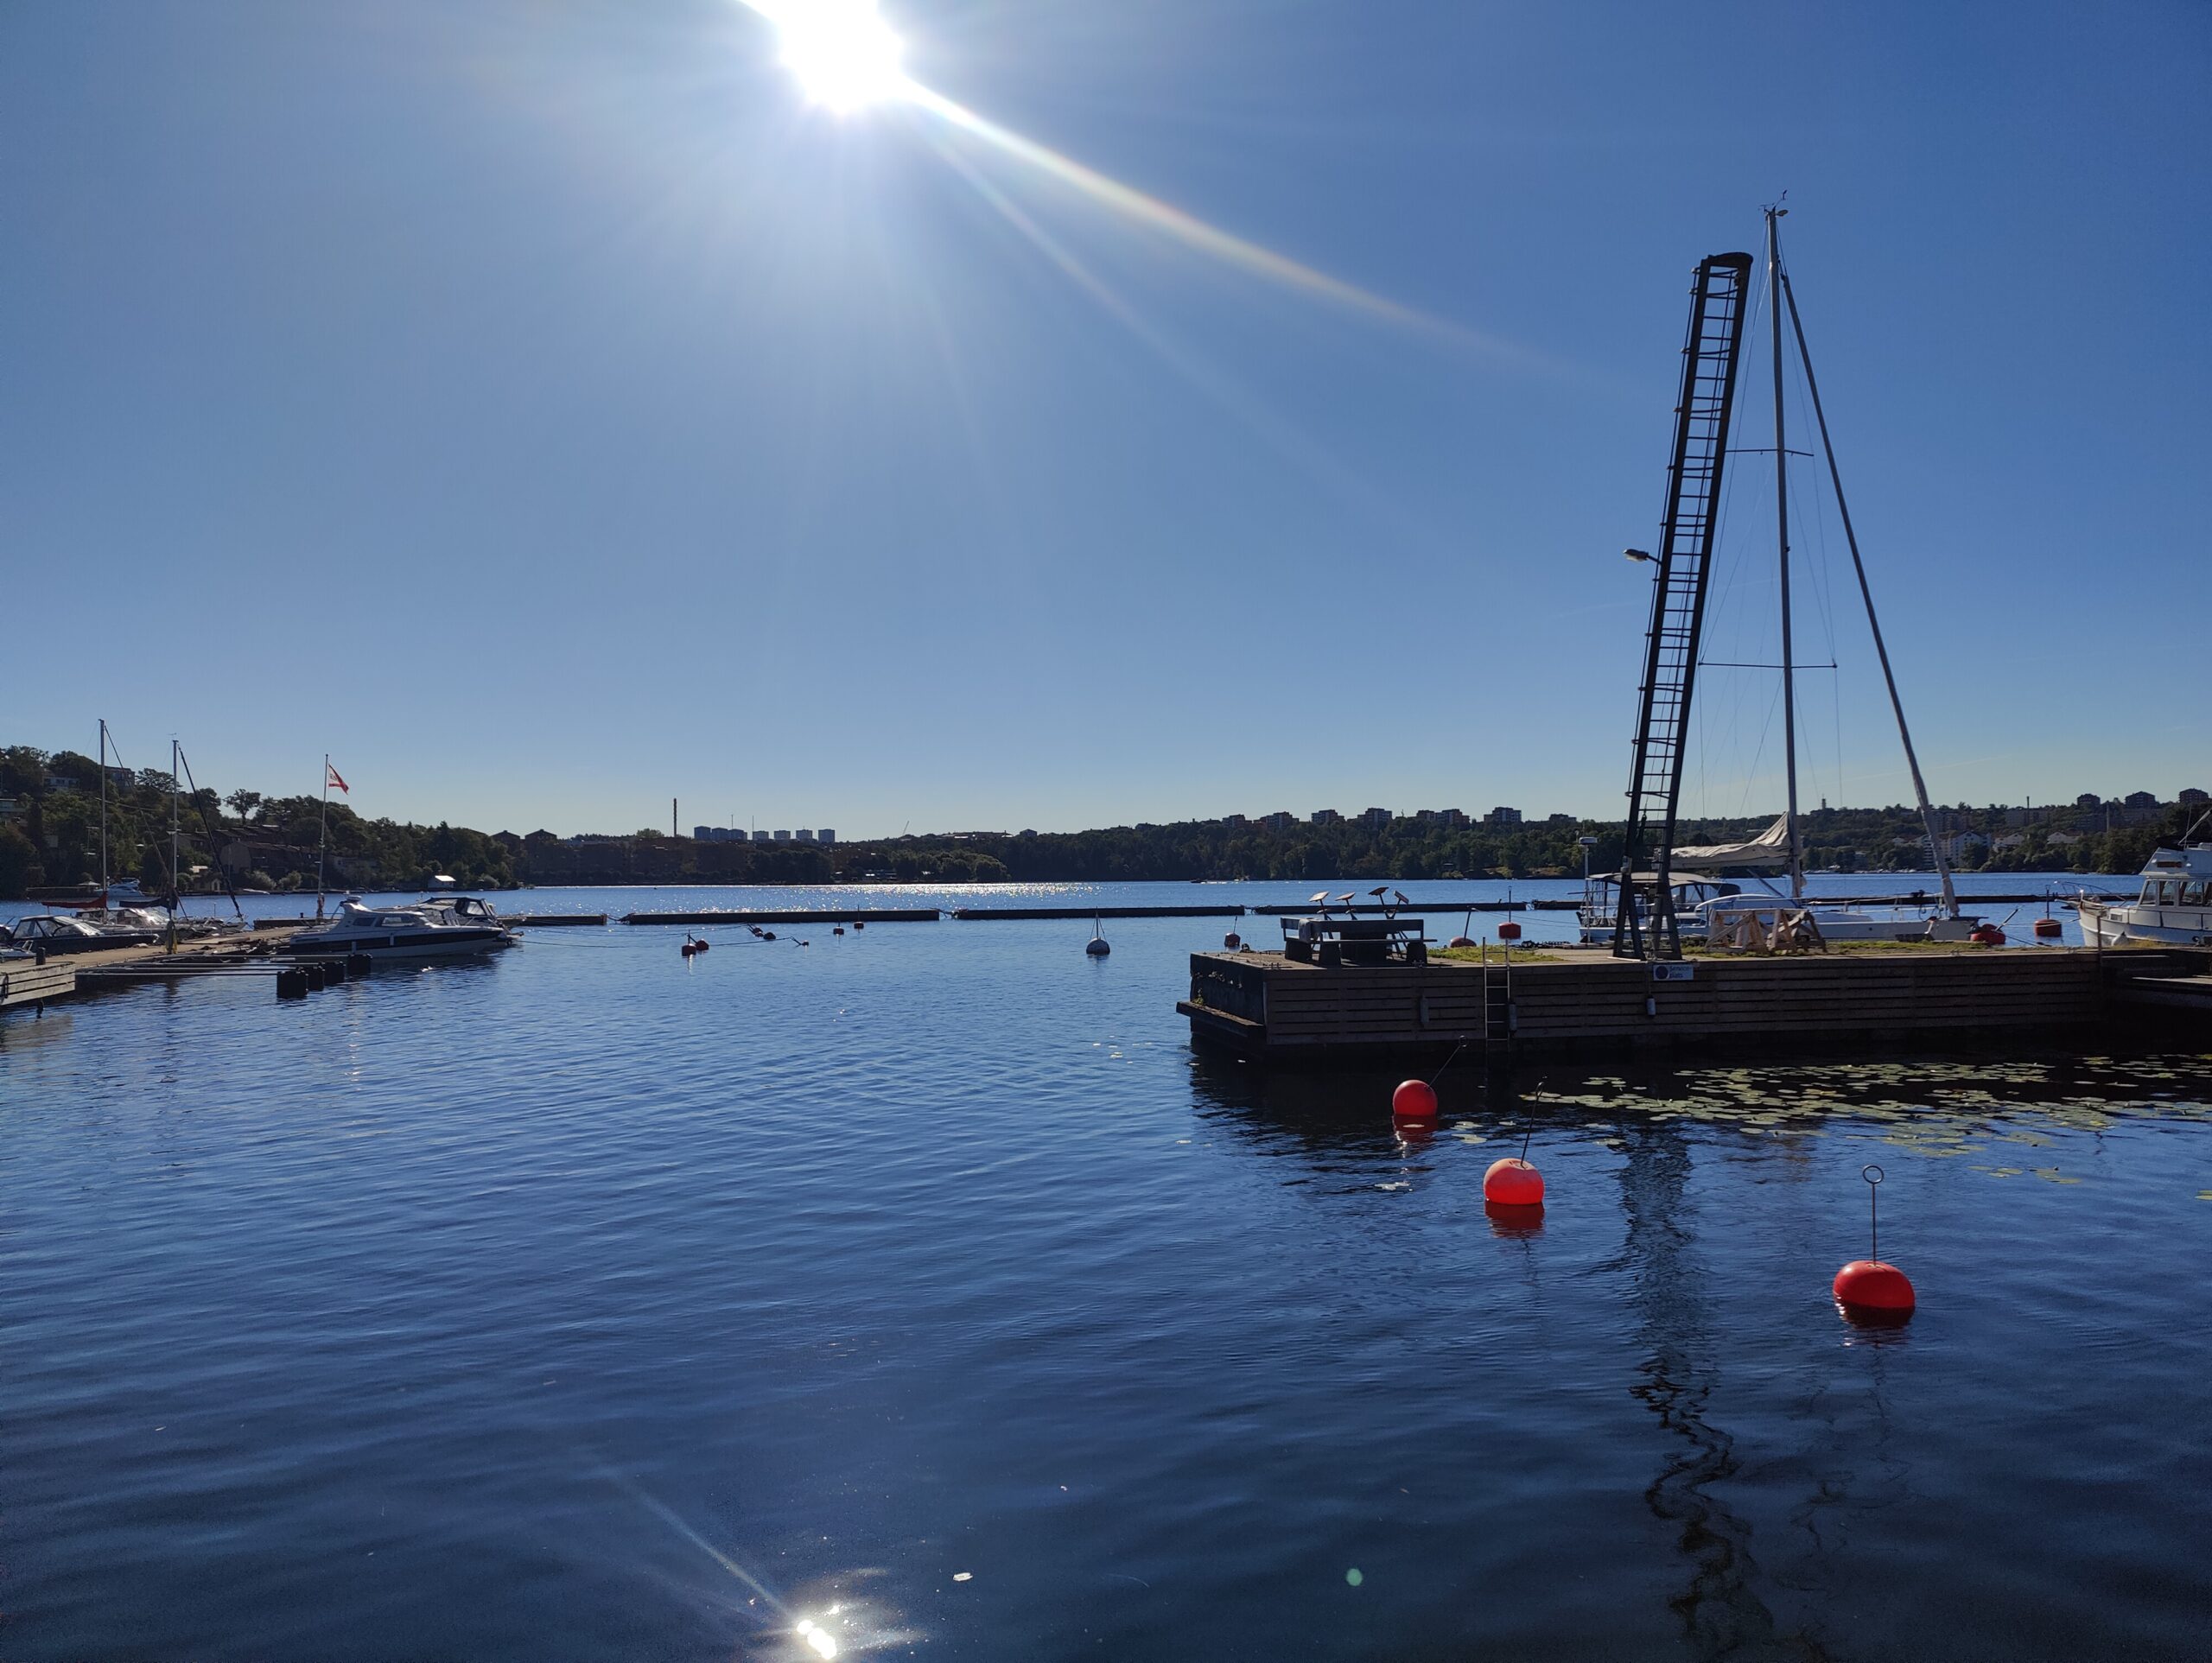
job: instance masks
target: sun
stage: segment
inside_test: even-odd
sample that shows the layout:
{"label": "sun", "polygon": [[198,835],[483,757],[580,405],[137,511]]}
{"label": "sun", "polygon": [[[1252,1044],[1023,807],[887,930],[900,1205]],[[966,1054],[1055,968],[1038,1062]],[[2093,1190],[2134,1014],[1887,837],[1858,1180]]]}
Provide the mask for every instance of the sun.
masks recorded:
{"label": "sun", "polygon": [[781,35],[783,60],[812,100],[842,114],[899,97],[907,84],[901,66],[901,42],[877,12],[874,0],[784,0],[773,12]]}

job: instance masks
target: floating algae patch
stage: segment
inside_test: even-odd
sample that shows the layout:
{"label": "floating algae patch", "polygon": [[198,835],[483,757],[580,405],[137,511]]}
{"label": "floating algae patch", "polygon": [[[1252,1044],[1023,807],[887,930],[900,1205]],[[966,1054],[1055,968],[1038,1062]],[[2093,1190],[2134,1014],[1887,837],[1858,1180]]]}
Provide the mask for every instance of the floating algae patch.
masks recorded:
{"label": "floating algae patch", "polygon": [[1685,1120],[1762,1139],[1815,1136],[1836,1125],[1866,1127],[1890,1146],[1939,1159],[1977,1152],[1993,1140],[2040,1147],[2069,1133],[2100,1133],[2126,1121],[2212,1120],[2212,1057],[2158,1056],[2138,1058],[1915,1058],[1681,1069],[1643,1075],[1567,1076],[1549,1070],[1528,1099],[1554,1116],[1603,1114],[1605,1123],[1584,1128],[1599,1142],[1624,1118],[1646,1124]]}

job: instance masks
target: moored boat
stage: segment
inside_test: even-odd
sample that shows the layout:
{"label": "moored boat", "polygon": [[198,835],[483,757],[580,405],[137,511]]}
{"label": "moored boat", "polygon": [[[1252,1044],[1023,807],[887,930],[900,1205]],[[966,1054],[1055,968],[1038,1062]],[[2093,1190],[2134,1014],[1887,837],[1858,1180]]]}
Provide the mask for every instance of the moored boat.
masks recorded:
{"label": "moored boat", "polygon": [[76,954],[117,948],[153,945],[162,939],[162,930],[149,928],[99,927],[75,917],[35,915],[17,920],[5,930],[9,945],[48,955]]}
{"label": "moored boat", "polygon": [[[1702,940],[1705,935],[1701,907],[1737,896],[1741,892],[1738,884],[1702,877],[1671,874],[1668,881],[1673,911],[1678,919],[1682,940]],[[1614,940],[1619,919],[1619,877],[1614,873],[1599,873],[1586,880],[1584,895],[1578,910],[1580,941],[1586,945],[1606,945]],[[1651,924],[1648,894],[1656,879],[1651,873],[1633,874],[1639,921],[1647,930]]]}
{"label": "moored boat", "polygon": [[488,903],[476,897],[442,895],[418,902],[373,905],[350,895],[341,901],[338,917],[327,924],[299,932],[286,944],[284,951],[299,957],[347,957],[357,954],[381,959],[457,957],[485,954],[512,945],[517,938]]}
{"label": "moored boat", "polygon": [[2212,842],[2184,842],[2180,847],[2158,847],[2141,871],[2141,893],[2133,900],[2100,898],[2083,894],[2075,904],[2085,943],[2094,946],[2117,946],[2129,942],[2212,948]]}
{"label": "moored boat", "polygon": [[43,903],[53,909],[67,909],[81,912],[111,911],[163,905],[162,900],[144,892],[137,879],[126,879],[107,885],[95,892],[50,897]]}

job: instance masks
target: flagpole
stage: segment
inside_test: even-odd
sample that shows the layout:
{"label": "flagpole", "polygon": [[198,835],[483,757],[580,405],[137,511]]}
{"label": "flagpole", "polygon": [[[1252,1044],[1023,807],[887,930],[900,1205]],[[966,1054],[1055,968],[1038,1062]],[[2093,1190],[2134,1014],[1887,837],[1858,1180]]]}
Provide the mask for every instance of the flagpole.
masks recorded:
{"label": "flagpole", "polygon": [[319,836],[317,874],[317,904],[316,918],[322,919],[325,910],[324,856],[327,847],[327,800],[330,774],[329,757],[326,752],[324,778],[321,794],[321,828]]}

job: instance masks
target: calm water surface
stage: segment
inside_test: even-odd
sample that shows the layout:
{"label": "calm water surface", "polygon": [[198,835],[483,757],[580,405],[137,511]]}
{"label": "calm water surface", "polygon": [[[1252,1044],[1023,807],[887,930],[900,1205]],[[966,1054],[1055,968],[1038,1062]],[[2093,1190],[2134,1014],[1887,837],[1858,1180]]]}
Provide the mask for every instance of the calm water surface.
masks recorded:
{"label": "calm water surface", "polygon": [[[1389,1130],[1387,1077],[1268,1078],[1192,1053],[1172,1005],[1215,923],[1109,920],[1110,959],[1084,957],[1089,924],[887,925],[763,945],[734,930],[687,969],[667,930],[543,931],[492,963],[391,974],[279,1006],[263,981],[144,988],[0,1021],[0,1654],[11,1659],[810,1659],[810,1622],[850,1657],[2200,1658],[2212,1651],[2212,1344],[2202,1272],[2212,1235],[2212,1057],[1980,1057],[1443,1078],[1444,1130],[1410,1146]],[[1866,1162],[1885,1165],[1881,1246],[1919,1285],[1923,1309],[1902,1332],[1855,1331],[1826,1298],[1828,1278],[1866,1247]],[[1537,1228],[1484,1216],[1481,1172],[1529,1135],[1552,1197]],[[668,904],[666,894],[537,892],[535,910]],[[1189,899],[1183,886],[1133,886],[1106,899]]]}

